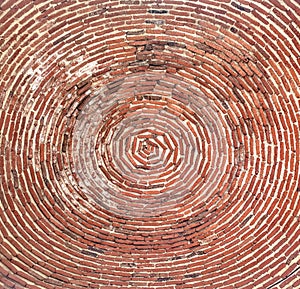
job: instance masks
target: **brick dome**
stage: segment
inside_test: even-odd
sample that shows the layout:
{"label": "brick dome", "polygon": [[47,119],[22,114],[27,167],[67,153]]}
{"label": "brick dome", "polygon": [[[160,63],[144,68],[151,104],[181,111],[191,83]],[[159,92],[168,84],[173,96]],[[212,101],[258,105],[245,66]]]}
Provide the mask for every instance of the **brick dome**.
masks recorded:
{"label": "brick dome", "polygon": [[0,2],[0,228],[0,287],[20,289],[127,288],[285,289],[300,288],[300,195],[299,174],[300,154],[299,135],[300,113],[299,106],[300,84],[300,5],[298,0],[213,1],[145,0],[63,0],[5,0]]}

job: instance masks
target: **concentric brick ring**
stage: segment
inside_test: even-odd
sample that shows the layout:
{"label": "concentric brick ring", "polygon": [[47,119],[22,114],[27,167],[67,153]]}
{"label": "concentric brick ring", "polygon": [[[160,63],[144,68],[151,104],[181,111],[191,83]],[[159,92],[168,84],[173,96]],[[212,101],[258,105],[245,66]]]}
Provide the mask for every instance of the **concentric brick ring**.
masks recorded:
{"label": "concentric brick ring", "polygon": [[299,133],[300,121],[299,102],[300,88],[299,73],[300,6],[297,0],[232,1],[226,0],[181,1],[123,0],[64,1],[48,0],[3,0],[0,5],[0,288],[56,289],[61,288],[181,288],[298,289],[300,285],[300,197],[299,172],[300,156]]}
{"label": "concentric brick ring", "polygon": [[162,213],[171,215],[178,206],[184,212],[184,204],[190,209],[191,205],[196,207],[203,202],[219,192],[218,184],[221,179],[228,180],[225,173],[229,149],[226,145],[226,135],[212,103],[197,89],[186,85],[183,80],[162,74],[134,74],[105,87],[83,105],[74,122],[71,139],[71,155],[74,172],[83,192],[90,196],[108,211],[132,216],[155,216]]}

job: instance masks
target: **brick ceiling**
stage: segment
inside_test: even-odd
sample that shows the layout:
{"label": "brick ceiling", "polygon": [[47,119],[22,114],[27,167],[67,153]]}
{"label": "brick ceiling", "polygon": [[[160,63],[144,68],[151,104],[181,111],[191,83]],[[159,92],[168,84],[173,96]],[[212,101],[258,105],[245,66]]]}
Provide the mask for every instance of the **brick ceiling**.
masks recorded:
{"label": "brick ceiling", "polygon": [[0,288],[59,289],[96,288],[107,289],[126,288],[285,289],[300,288],[300,186],[299,182],[300,146],[299,136],[300,112],[300,4],[298,0],[257,0],[253,1],[175,0],[1,0],[0,5]]}

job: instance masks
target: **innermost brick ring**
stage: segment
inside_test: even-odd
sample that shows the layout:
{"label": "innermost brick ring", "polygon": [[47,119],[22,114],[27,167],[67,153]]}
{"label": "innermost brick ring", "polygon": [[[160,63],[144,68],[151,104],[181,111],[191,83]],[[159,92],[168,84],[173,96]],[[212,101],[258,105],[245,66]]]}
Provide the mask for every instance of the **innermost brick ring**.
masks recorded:
{"label": "innermost brick ring", "polygon": [[73,174],[84,194],[110,213],[139,217],[174,214],[179,208],[186,210],[192,206],[196,206],[213,197],[219,189],[220,179],[224,180],[229,151],[224,128],[213,105],[203,93],[178,78],[161,73],[138,73],[118,80],[109,84],[89,98],[83,103],[75,120],[70,143],[70,162],[73,168]]}

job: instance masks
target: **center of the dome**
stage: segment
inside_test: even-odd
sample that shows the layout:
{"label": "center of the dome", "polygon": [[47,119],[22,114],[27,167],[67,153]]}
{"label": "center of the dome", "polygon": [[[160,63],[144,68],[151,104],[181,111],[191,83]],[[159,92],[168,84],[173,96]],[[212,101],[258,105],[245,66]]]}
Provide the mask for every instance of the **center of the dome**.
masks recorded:
{"label": "center of the dome", "polygon": [[155,164],[162,163],[167,150],[167,146],[163,142],[163,133],[158,132],[154,133],[150,132],[146,133],[144,132],[133,137],[131,143],[131,149],[125,153],[131,162],[134,168],[149,170],[154,168]]}

